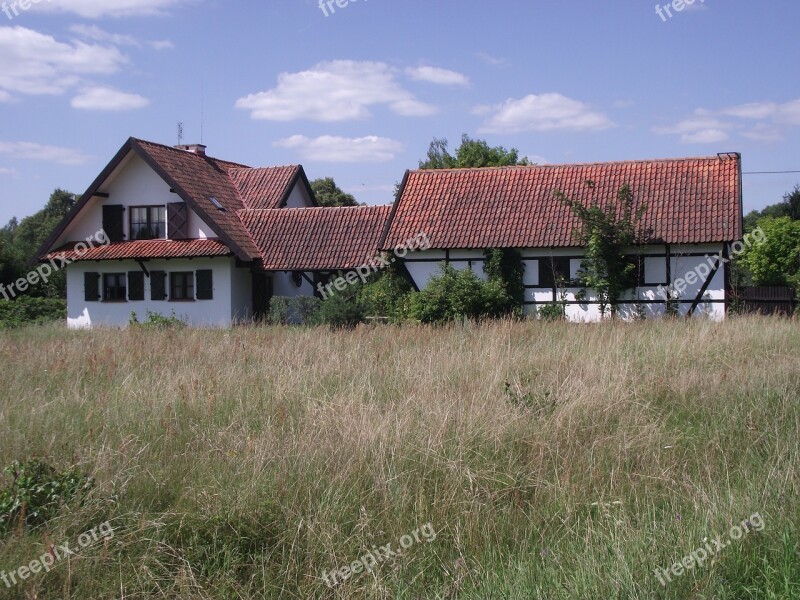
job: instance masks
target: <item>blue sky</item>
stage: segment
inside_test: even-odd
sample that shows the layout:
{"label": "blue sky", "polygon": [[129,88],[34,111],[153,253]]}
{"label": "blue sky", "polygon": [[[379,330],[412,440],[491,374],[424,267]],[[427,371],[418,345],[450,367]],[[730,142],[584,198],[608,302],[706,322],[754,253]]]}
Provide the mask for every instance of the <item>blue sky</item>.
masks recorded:
{"label": "blue sky", "polygon": [[[795,41],[800,5],[796,0],[702,0],[658,16],[655,1],[542,0],[482,2],[446,0],[341,0],[322,11],[317,0],[251,0],[225,3],[211,0],[41,0],[37,3],[0,1],[0,223],[40,210],[56,186],[81,194],[130,135],[167,144],[177,144],[177,122],[184,122],[184,143],[200,142],[203,111],[203,139],[211,155],[256,166],[302,163],[311,179],[330,175],[362,203],[390,203],[394,184],[424,156],[432,137],[447,137],[455,148],[463,132],[519,151],[536,162],[565,163],[708,155],[731,151],[742,152],[745,172],[800,170],[800,91],[797,77],[800,49]],[[800,174],[745,175],[745,212],[777,201],[800,181]]]}

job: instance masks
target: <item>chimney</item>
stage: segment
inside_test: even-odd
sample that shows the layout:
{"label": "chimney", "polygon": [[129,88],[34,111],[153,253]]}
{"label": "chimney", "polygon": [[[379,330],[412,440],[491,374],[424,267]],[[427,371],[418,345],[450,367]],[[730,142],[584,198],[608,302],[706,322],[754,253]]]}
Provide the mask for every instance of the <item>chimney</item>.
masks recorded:
{"label": "chimney", "polygon": [[178,149],[194,153],[202,156],[206,156],[206,150],[207,146],[202,144],[190,144],[186,145],[176,145],[175,148]]}

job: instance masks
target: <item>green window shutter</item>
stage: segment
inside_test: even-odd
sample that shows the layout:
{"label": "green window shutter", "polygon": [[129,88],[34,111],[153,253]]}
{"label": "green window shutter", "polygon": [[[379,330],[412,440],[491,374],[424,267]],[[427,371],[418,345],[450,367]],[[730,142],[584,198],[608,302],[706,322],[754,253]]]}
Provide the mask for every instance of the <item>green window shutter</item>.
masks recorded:
{"label": "green window shutter", "polygon": [[209,269],[210,270],[198,270],[196,273],[196,284],[197,288],[196,295],[197,300],[213,300],[213,271]]}
{"label": "green window shutter", "polygon": [[100,277],[99,273],[93,272],[88,272],[84,274],[85,302],[96,302],[100,300]]}
{"label": "green window shutter", "polygon": [[145,299],[144,284],[144,273],[141,271],[134,271],[132,272],[128,272],[128,299],[131,301],[142,301]]}
{"label": "green window shutter", "polygon": [[156,301],[162,301],[166,299],[166,272],[162,271],[152,271],[150,276],[151,286],[151,300]]}
{"label": "green window shutter", "polygon": [[104,205],[102,214],[103,224],[103,228],[110,242],[120,242],[124,240],[123,216],[124,212],[124,206],[120,205]]}

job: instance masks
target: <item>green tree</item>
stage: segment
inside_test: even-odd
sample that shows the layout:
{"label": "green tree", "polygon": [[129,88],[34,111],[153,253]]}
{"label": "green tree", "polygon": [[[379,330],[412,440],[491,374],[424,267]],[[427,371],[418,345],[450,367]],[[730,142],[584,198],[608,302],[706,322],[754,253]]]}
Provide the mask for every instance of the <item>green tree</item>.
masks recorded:
{"label": "green tree", "polygon": [[769,217],[762,218],[757,221],[757,227],[761,228],[764,233],[764,242],[759,244],[753,244],[746,248],[738,259],[750,273],[754,284],[771,286],[790,285],[800,288],[800,220],[793,220],[789,215],[777,218]]}
{"label": "green tree", "polygon": [[[568,197],[561,191],[556,192],[556,197],[569,207],[582,223],[582,227],[575,234],[582,246],[586,247],[585,257],[582,261],[579,276],[586,287],[595,291],[597,295],[602,316],[609,309],[612,317],[616,315],[618,300],[624,291],[631,288],[631,275],[637,265],[626,256],[624,251],[626,247],[637,245],[641,242],[638,226],[647,207],[641,206],[637,211],[633,209],[633,195],[627,183],[617,193],[616,202],[607,202],[604,208],[596,201],[586,204]],[[590,190],[594,188],[594,183],[590,181],[586,183]]]}
{"label": "green tree", "polygon": [[328,207],[349,206],[358,206],[358,203],[353,195],[346,193],[336,185],[334,179],[330,177],[313,180],[311,186],[317,201],[320,206]]}
{"label": "green tree", "polygon": [[[43,209],[19,222],[14,217],[0,232],[0,274],[4,281],[11,281],[24,276],[36,262],[38,250],[47,238],[74,205],[76,200],[75,195],[61,189],[56,189]],[[66,287],[64,272],[59,272],[51,277],[48,283],[32,288],[29,295],[51,297],[65,297]]]}
{"label": "green tree", "polygon": [[757,226],[757,222],[762,218],[767,217],[777,218],[782,217],[788,217],[793,220],[800,220],[800,183],[791,191],[785,194],[781,202],[770,205],[759,211],[754,210],[748,213],[744,218],[744,228],[745,232],[753,230]]}
{"label": "green tree", "polygon": [[473,140],[467,134],[463,134],[461,144],[457,149],[454,156],[449,153],[447,139],[434,138],[428,149],[426,160],[419,162],[419,169],[427,170],[459,168],[467,168],[527,165],[531,164],[526,157],[519,158],[519,151],[515,148],[508,150],[501,146],[490,147],[485,140]]}

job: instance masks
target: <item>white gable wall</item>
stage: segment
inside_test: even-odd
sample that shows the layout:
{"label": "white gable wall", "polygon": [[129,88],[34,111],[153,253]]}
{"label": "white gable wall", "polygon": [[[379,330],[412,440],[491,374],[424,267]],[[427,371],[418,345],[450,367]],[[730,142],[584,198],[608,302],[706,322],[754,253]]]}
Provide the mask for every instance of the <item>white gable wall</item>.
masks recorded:
{"label": "white gable wall", "polygon": [[[70,224],[57,242],[54,247],[58,247],[68,242],[85,240],[97,232],[102,228],[102,205],[122,205],[128,208],[132,206],[165,206],[170,203],[183,202],[177,194],[171,192],[168,184],[143,160],[131,152],[120,164],[105,184],[100,187],[100,191],[109,194],[109,198],[93,197]],[[207,224],[189,208],[189,226],[188,237],[194,239],[214,239],[218,237]],[[129,240],[130,211],[126,210],[124,214],[124,233]]]}
{"label": "white gable wall", "polygon": [[287,199],[286,206],[288,208],[303,208],[312,206],[311,198],[305,186],[298,182],[293,188]]}

